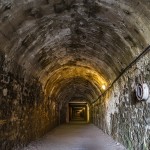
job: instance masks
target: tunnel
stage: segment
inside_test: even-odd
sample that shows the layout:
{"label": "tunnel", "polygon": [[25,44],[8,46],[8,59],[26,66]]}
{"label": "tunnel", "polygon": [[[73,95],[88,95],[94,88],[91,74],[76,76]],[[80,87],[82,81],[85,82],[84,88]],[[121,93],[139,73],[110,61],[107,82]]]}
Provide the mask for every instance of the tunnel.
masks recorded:
{"label": "tunnel", "polygon": [[[93,124],[100,130],[129,150],[150,150],[150,98],[149,94],[150,82],[150,1],[146,0],[45,0],[0,0],[0,150],[20,150],[32,142],[42,137],[49,132],[55,130],[55,128],[65,124],[77,124],[83,122],[88,125]],[[92,135],[92,130],[89,129]]]}

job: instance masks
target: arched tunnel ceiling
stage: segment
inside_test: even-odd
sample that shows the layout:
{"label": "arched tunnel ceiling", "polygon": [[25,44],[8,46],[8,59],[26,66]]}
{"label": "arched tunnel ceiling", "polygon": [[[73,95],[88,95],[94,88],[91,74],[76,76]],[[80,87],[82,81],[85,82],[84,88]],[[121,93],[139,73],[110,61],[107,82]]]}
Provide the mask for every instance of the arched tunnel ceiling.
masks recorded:
{"label": "arched tunnel ceiling", "polygon": [[[57,91],[61,95],[60,89],[65,85],[73,90],[69,85],[75,85],[75,89],[79,88],[83,89],[85,81],[90,82],[92,86],[87,87],[92,91],[96,88],[100,94],[102,84],[109,86],[125,67],[149,45],[150,41],[150,2],[146,0],[139,0],[135,1],[127,0],[54,0],[0,0],[0,49],[6,53],[6,57],[10,60],[10,69],[16,69],[11,62],[14,61],[21,65],[29,73],[38,78],[43,84],[43,86],[49,94],[53,89],[58,89],[51,95],[56,95]],[[78,82],[77,78],[80,78],[80,85]],[[95,97],[91,96],[91,100],[95,99]],[[72,95],[73,98],[76,95]]]}
{"label": "arched tunnel ceiling", "polygon": [[[54,87],[51,92],[52,92],[51,97],[57,101],[58,103],[65,104],[69,102],[70,101],[76,100],[79,101],[79,100],[82,101],[84,100],[89,103],[91,102],[91,100],[97,99],[98,96],[101,91],[94,85],[89,81],[83,78],[79,77],[75,77],[73,78],[67,79],[62,81],[62,82],[55,86]],[[54,91],[56,92],[53,92]]]}
{"label": "arched tunnel ceiling", "polygon": [[92,71],[90,68],[81,67],[77,66],[67,66],[61,68],[56,71],[55,71],[50,75],[49,76],[50,81],[48,80],[46,85],[45,87],[46,91],[49,95],[51,97],[59,102],[62,101],[65,103],[70,101],[71,100],[76,98],[77,100],[82,99],[86,100],[89,102],[97,98],[101,92],[101,85],[106,85],[107,87],[107,84],[104,79],[102,79],[97,72]]}

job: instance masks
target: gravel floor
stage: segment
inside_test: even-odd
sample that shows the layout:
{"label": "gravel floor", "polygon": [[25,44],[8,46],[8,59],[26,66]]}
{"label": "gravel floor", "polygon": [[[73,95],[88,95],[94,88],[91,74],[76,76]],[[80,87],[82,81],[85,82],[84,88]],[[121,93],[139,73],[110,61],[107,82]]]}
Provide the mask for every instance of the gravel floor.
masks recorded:
{"label": "gravel floor", "polygon": [[122,145],[114,141],[111,137],[106,134],[105,134],[99,129],[92,124],[84,124],[86,123],[79,124],[75,123],[71,123],[69,124],[61,125],[50,132],[39,140],[31,143],[28,146],[21,150],[126,150]]}

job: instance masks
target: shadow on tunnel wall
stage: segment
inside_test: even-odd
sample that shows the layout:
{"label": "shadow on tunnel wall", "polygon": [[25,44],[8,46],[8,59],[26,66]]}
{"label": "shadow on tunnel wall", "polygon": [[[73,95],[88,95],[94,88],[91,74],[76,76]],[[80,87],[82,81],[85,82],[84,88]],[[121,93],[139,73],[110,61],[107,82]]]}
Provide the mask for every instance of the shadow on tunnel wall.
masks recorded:
{"label": "shadow on tunnel wall", "polygon": [[[26,75],[25,70],[18,65],[13,62],[6,60],[4,54],[0,52],[0,150],[11,150],[16,148],[21,147],[38,138],[43,135],[59,123],[57,119],[58,116],[55,102],[51,102],[45,99],[41,84],[39,83],[37,79],[31,76]],[[11,70],[8,69],[11,64]]]}

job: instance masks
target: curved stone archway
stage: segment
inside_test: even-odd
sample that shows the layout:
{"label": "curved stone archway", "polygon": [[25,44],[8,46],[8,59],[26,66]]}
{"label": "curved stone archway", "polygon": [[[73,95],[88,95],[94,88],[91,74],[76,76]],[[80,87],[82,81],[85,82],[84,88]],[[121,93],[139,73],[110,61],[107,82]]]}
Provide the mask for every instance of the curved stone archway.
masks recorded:
{"label": "curved stone archway", "polygon": [[[3,144],[1,148],[21,146],[42,135],[58,124],[59,120],[58,108],[60,104],[65,104],[74,99],[85,100],[89,103],[93,122],[128,147],[142,149],[138,148],[143,144],[148,145],[149,129],[149,120],[146,126],[144,120],[140,120],[140,115],[135,116],[140,109],[144,111],[142,114],[147,121],[149,117],[149,103],[131,104],[135,100],[133,92],[137,82],[145,82],[149,83],[149,52],[144,55],[141,54],[150,43],[150,8],[150,3],[146,0],[129,1],[121,0],[31,0],[1,0],[0,3],[0,90],[1,88],[0,96],[1,100],[0,125],[2,128],[0,135]],[[145,136],[143,143],[136,143],[131,137],[131,133],[137,138],[133,125],[138,126],[140,137]],[[112,129],[116,122],[125,122],[122,126]],[[143,56],[139,59],[129,68],[130,65],[139,55]],[[128,122],[129,114],[132,114],[134,122]],[[142,128],[137,125],[141,121],[143,126]],[[132,124],[128,129],[125,124]],[[124,132],[130,129],[132,133]],[[104,91],[102,86],[107,86]],[[15,129],[10,132],[10,128]],[[123,116],[119,115],[121,112]],[[124,131],[123,134],[120,130]]]}

